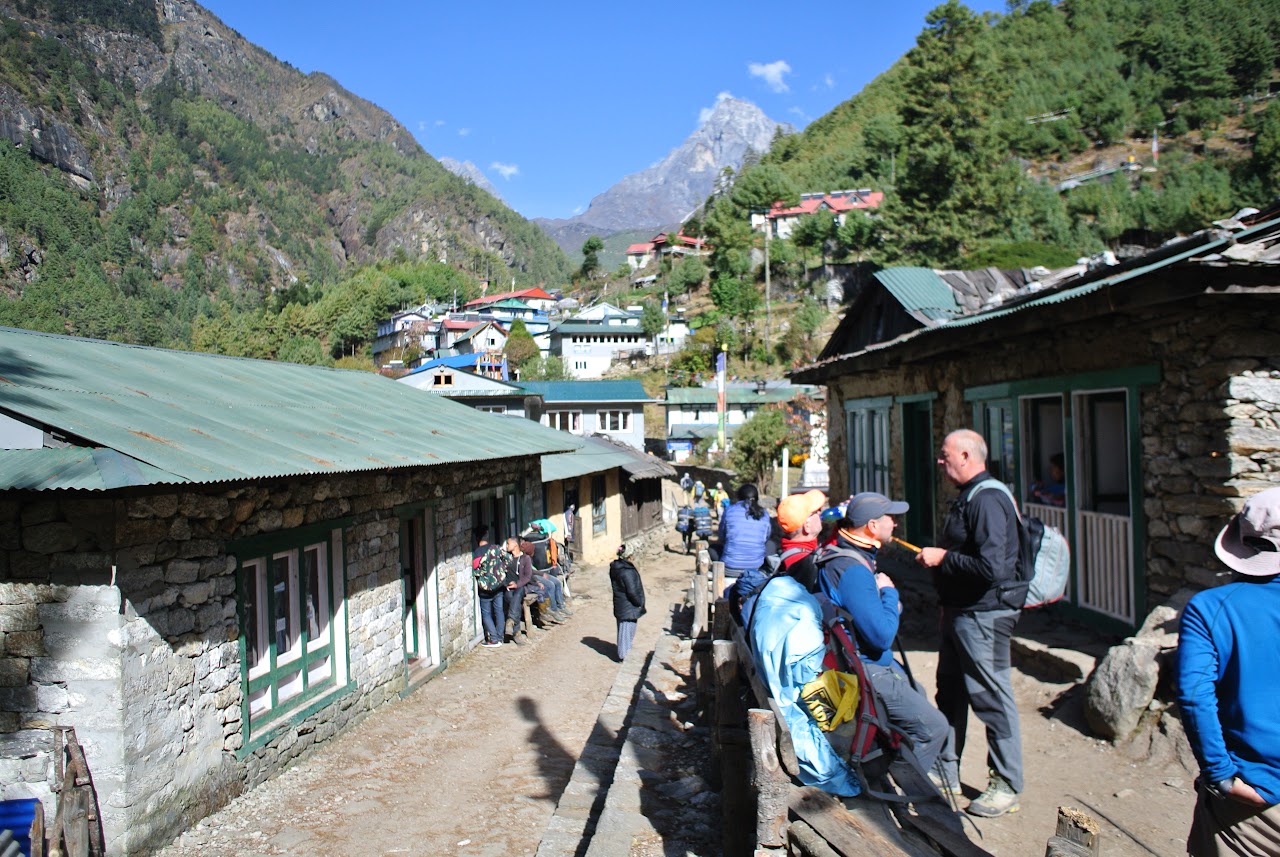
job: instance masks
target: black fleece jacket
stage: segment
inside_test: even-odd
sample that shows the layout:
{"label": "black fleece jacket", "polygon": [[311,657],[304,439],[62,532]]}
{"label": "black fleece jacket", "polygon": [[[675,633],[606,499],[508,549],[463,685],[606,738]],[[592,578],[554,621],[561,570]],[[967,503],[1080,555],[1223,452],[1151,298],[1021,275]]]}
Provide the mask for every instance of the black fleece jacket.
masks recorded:
{"label": "black fleece jacket", "polygon": [[959,488],[959,496],[954,500],[944,524],[939,545],[949,551],[934,573],[934,581],[942,606],[972,610],[991,610],[1020,605],[1027,586],[1016,577],[1019,549],[1017,513],[1008,497],[997,488],[987,488],[969,496],[975,485],[991,476],[984,470]]}

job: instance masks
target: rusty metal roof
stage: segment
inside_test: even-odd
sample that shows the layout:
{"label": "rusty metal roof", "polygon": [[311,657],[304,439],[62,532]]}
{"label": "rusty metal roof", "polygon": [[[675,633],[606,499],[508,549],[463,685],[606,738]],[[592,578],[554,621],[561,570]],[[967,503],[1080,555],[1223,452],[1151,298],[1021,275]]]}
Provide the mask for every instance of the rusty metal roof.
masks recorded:
{"label": "rusty metal roof", "polygon": [[[486,414],[371,373],[160,349],[5,328],[0,328],[0,413],[40,427],[74,446],[113,450],[139,463],[140,484],[226,481],[289,475],[343,472],[499,459],[571,450],[578,446],[574,439],[533,422]],[[84,463],[81,470],[63,468],[68,462],[47,454],[44,476],[32,471],[36,460],[11,454],[0,458],[0,490],[34,482],[45,487],[99,489],[109,486]]]}

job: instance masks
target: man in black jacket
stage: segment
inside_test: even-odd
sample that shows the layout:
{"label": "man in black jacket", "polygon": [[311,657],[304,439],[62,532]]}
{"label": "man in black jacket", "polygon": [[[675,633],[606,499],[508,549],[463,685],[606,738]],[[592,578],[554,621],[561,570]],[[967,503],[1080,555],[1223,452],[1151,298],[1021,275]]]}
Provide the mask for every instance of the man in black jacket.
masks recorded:
{"label": "man in black jacket", "polygon": [[611,563],[609,573],[613,596],[613,611],[617,624],[618,661],[623,661],[631,649],[635,634],[637,621],[645,612],[645,594],[639,573],[633,562],[635,552],[633,544],[625,544],[619,548],[616,560]]}
{"label": "man in black jacket", "polygon": [[940,758],[945,768],[941,788],[958,793],[959,762],[964,746],[968,711],[970,707],[987,728],[989,778],[987,789],[965,808],[971,814],[991,818],[1018,810],[1023,783],[1019,716],[1011,685],[1010,638],[1025,596],[1026,584],[1018,580],[1018,514],[1003,490],[973,490],[990,475],[986,471],[987,447],[980,434],[962,429],[946,436],[938,461],[947,479],[960,489],[943,527],[940,547],[923,548],[917,560],[931,570],[942,608],[936,702],[952,728]]}

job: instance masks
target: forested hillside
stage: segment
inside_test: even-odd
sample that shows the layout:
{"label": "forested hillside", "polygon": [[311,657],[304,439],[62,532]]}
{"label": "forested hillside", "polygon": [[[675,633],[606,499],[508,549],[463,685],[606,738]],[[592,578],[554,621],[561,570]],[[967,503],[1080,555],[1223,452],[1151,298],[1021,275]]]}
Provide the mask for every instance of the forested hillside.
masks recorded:
{"label": "forested hillside", "polygon": [[[732,192],[714,201],[704,228],[719,249],[715,267],[719,276],[747,277],[741,251],[751,239],[741,225],[745,211],[802,192],[866,187],[887,192],[879,217],[838,234],[817,223],[799,237],[842,256],[876,263],[957,266],[1056,264],[1119,245],[1153,245],[1177,234],[1199,229],[1245,205],[1269,205],[1280,187],[1280,104],[1268,98],[1280,53],[1280,2],[1273,0],[1062,0],[1011,0],[1007,15],[980,16],[954,0],[931,11],[915,48],[858,94],[798,134],[780,139],[758,165],[740,174]],[[1099,179],[1086,175],[1094,170],[1115,170]]]}
{"label": "forested hillside", "polygon": [[374,335],[373,323],[388,310],[433,298],[469,297],[482,279],[526,285],[563,283],[572,265],[541,231],[486,193],[441,167],[393,118],[321,74],[304,75],[242,39],[194,2],[139,0],[0,0],[0,137],[14,145],[0,146],[0,324],[144,343],[321,363],[358,350]]}

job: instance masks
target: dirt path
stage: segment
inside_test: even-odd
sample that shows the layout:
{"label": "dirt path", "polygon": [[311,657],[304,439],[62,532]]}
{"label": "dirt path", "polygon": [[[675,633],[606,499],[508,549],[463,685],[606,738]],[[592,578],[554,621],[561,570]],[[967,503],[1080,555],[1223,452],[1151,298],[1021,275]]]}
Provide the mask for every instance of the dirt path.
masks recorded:
{"label": "dirt path", "polygon": [[[616,674],[613,622],[605,570],[589,569],[576,576],[575,615],[567,625],[537,634],[531,646],[476,651],[404,700],[383,708],[309,759],[215,814],[161,853],[161,857],[210,857],[228,855],[453,855],[493,857],[534,853]],[[1180,738],[1118,748],[1089,736],[1082,724],[1079,687],[1048,681],[1017,671],[1014,687],[1022,714],[1027,787],[1019,813],[996,820],[975,820],[974,840],[999,857],[1042,854],[1060,805],[1074,805],[1094,815],[1102,825],[1103,857],[1181,856],[1193,802],[1192,775],[1178,760]],[[651,608],[639,627],[637,647],[649,651],[666,622],[667,605],[682,598],[693,565],[690,558],[667,553],[640,561]],[[936,655],[925,621],[915,621],[905,641],[915,674],[932,692]],[[961,777],[971,798],[985,783],[985,744],[980,726],[973,720]],[[643,853],[668,854],[678,837],[658,833]]]}
{"label": "dirt path", "polygon": [[[414,855],[441,854],[488,857],[534,853],[617,672],[614,623],[606,569],[583,569],[574,579],[574,615],[566,625],[535,633],[531,646],[477,650],[405,699],[384,707],[299,765],[230,804],[160,853],[164,857],[224,857],[228,855]],[[681,598],[692,568],[692,559],[669,554],[639,562],[651,610],[639,625],[636,648],[651,649],[662,628],[669,602]]]}

